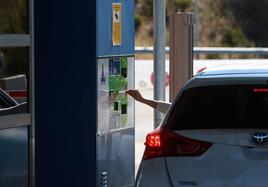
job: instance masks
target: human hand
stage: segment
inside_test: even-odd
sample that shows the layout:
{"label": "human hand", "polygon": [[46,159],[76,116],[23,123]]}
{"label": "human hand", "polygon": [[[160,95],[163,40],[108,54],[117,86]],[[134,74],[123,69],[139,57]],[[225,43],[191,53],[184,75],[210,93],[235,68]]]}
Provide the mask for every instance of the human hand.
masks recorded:
{"label": "human hand", "polygon": [[130,89],[131,90],[127,90],[126,93],[127,94],[134,98],[136,100],[140,102],[142,102],[144,99],[138,90]]}

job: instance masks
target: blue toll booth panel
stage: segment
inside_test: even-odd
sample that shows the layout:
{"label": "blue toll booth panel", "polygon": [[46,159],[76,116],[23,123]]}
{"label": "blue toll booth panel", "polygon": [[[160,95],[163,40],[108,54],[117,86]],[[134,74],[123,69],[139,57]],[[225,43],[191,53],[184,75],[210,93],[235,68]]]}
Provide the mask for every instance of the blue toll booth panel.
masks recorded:
{"label": "blue toll booth panel", "polygon": [[135,24],[134,13],[134,4],[135,6],[134,0],[97,0],[97,57],[104,56],[113,56],[130,55],[134,55],[135,51],[134,50]]}
{"label": "blue toll booth panel", "polygon": [[134,100],[125,94],[126,90],[134,87],[134,57],[110,57],[108,58],[102,58],[98,59],[98,75],[97,79],[98,85],[98,105],[97,150],[97,186],[102,186],[102,184],[106,184],[109,186],[134,186],[134,167],[135,163],[134,150]]}
{"label": "blue toll booth panel", "polygon": [[134,34],[135,30],[134,25],[134,0],[97,0],[97,51],[97,74],[98,96],[97,107],[98,105],[97,140],[97,171],[96,175],[97,187],[108,186],[134,186],[135,169],[134,134],[134,100],[126,95],[125,91],[130,88],[134,88],[134,57],[135,53],[134,48]]}

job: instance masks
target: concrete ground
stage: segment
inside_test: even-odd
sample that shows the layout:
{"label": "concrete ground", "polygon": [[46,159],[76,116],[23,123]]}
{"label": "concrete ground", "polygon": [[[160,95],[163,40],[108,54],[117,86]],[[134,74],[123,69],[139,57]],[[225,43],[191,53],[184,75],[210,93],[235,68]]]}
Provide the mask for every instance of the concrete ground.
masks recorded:
{"label": "concrete ground", "polygon": [[[136,102],[135,107],[135,139],[136,137],[135,145],[135,165],[136,173],[143,154],[146,135],[153,130],[153,109],[143,104]],[[146,98],[153,99],[153,86],[151,82],[150,77],[153,71],[153,60],[135,60],[135,88],[140,90],[141,94]],[[261,67],[266,66],[267,68],[268,63],[268,59],[248,59],[244,60],[194,60],[194,75],[197,71],[197,70],[203,67],[209,67],[221,65],[233,65],[237,67],[239,66],[248,65],[256,67],[256,66]],[[167,86],[166,91],[166,102],[169,98],[168,93],[169,88]],[[166,72],[169,72],[168,60],[166,63]]]}

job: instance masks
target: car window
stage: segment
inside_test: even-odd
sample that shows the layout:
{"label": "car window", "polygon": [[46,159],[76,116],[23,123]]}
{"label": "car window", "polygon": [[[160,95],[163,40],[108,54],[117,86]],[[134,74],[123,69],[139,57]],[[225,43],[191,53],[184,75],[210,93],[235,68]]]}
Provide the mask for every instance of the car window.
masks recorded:
{"label": "car window", "polygon": [[7,108],[11,106],[9,105],[3,100],[2,99],[0,96],[0,109]]}
{"label": "car window", "polygon": [[17,103],[15,102],[17,101],[13,101],[15,100],[11,98],[6,92],[1,89],[0,90],[0,109],[5,108],[13,107],[19,104]]}
{"label": "car window", "polygon": [[5,108],[7,108],[13,106],[15,105],[12,105],[11,101],[7,100],[7,98],[4,94],[0,92],[0,109]]}
{"label": "car window", "polygon": [[210,86],[187,89],[175,103],[167,119],[166,125],[174,130],[193,129],[204,129],[243,128],[268,128],[268,89],[267,85],[229,85],[227,86]]}

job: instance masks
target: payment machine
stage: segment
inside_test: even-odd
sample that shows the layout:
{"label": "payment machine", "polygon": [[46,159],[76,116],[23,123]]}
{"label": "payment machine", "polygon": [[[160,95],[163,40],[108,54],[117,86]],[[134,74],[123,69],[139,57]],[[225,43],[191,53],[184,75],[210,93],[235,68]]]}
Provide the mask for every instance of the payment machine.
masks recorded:
{"label": "payment machine", "polygon": [[125,91],[130,88],[134,88],[134,11],[134,0],[97,0],[97,87],[98,96],[97,105],[98,114],[97,119],[97,130],[96,134],[97,148],[97,170],[96,172],[97,182],[96,186],[100,187],[111,186],[134,186],[135,165],[134,148],[134,100],[126,95]]}

